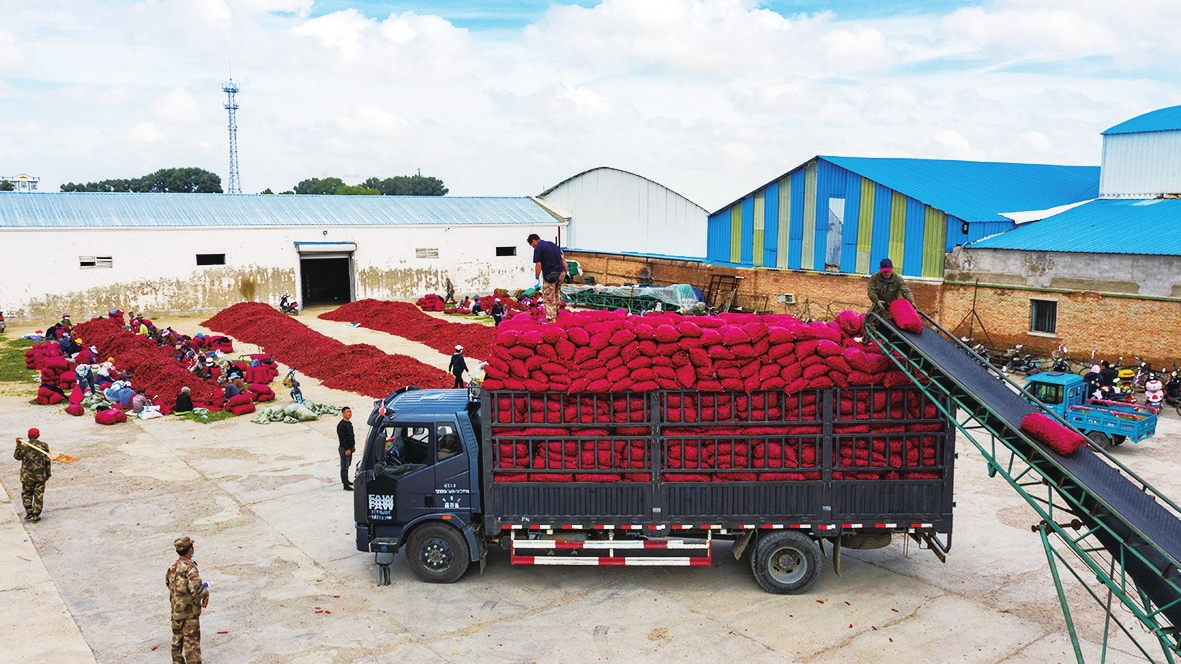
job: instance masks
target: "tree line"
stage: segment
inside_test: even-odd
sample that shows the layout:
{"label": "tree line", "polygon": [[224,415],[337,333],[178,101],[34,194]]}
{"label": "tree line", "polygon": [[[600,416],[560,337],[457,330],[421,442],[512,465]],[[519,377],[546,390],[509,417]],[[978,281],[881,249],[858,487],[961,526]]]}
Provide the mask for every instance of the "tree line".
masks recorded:
{"label": "tree line", "polygon": [[[217,174],[200,168],[166,168],[138,178],[124,179],[111,179],[94,182],[61,184],[60,189],[64,192],[122,192],[145,193],[222,193],[221,180]],[[333,177],[303,179],[291,190],[279,193],[286,194],[332,195],[444,196],[450,191],[439,178],[416,174],[383,178],[371,177],[356,185],[348,185],[341,178]],[[262,194],[274,194],[268,187]]]}

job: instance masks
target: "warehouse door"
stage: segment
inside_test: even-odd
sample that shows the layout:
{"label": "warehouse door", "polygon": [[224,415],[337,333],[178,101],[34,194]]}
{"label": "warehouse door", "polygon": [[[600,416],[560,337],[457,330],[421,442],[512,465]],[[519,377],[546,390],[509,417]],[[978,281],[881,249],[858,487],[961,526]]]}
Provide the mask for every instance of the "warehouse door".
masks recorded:
{"label": "warehouse door", "polygon": [[341,256],[337,254],[303,254],[300,259],[301,288],[302,304],[306,306],[327,305],[341,305],[352,301],[352,260],[350,255]]}

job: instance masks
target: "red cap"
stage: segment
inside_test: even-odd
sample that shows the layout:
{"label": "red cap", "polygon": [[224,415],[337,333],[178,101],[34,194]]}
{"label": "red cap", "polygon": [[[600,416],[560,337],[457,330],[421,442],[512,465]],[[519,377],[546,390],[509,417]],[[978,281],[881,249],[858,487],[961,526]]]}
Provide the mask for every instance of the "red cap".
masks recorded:
{"label": "red cap", "polygon": [[39,437],[40,431],[36,428],[30,428],[27,433],[29,438]]}

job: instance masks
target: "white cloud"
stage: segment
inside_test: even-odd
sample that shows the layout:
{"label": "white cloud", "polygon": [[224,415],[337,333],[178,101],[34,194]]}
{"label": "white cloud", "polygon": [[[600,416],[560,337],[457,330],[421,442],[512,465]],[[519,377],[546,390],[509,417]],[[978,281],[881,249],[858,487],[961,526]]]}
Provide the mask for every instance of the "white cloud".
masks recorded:
{"label": "white cloud", "polygon": [[[990,0],[956,11],[851,21],[836,13],[782,16],[751,0],[606,0],[590,8],[557,4],[522,31],[468,32],[437,16],[403,12],[373,19],[352,8],[311,18],[311,0],[219,0],[108,4],[101,13],[80,0],[63,0],[48,9],[35,3],[6,6],[5,20],[22,28],[0,27],[0,58],[22,63],[0,73],[0,150],[11,169],[36,173],[51,190],[59,182],[135,176],[163,167],[195,164],[225,174],[226,119],[220,87],[230,63],[240,88],[238,124],[242,176],[248,190],[285,190],[304,177],[350,173],[385,176],[422,171],[443,178],[455,194],[532,194],[586,167],[610,164],[649,176],[714,209],[816,154],[964,158],[1097,164],[1101,129],[1146,110],[1181,103],[1179,84],[1181,2],[1156,0],[1119,4],[1098,0]],[[37,135],[21,123],[36,118]]]}
{"label": "white cloud", "polygon": [[350,136],[368,137],[373,136],[388,138],[406,139],[415,137],[416,133],[409,122],[391,113],[382,110],[371,103],[357,107],[351,114],[339,116],[336,120],[336,126]]}

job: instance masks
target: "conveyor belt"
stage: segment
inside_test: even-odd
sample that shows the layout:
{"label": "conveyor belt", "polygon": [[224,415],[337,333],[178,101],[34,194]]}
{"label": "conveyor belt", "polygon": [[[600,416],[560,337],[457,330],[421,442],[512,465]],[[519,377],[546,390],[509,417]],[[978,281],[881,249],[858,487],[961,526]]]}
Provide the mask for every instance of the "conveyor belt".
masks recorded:
{"label": "conveyor belt", "polygon": [[[919,335],[899,330],[890,322],[875,316],[877,328],[869,333],[887,352],[893,351],[896,363],[912,377],[930,377],[929,389],[947,394],[958,401],[971,418],[1037,469],[1113,558],[1117,569],[1111,576],[1120,577],[1120,566],[1171,625],[1157,621],[1149,626],[1172,650],[1177,651],[1177,633],[1173,627],[1181,625],[1181,580],[1181,518],[1162,503],[1168,500],[1125,468],[1117,468],[1109,456],[1088,447],[1064,457],[1018,431],[1021,420],[1036,407],[1012,389],[991,367],[987,368],[961,343],[936,325]],[[1085,546],[1076,546],[1076,554],[1090,555]],[[1142,607],[1149,617],[1155,617],[1153,607]],[[1108,559],[1101,567],[1112,564]]]}

